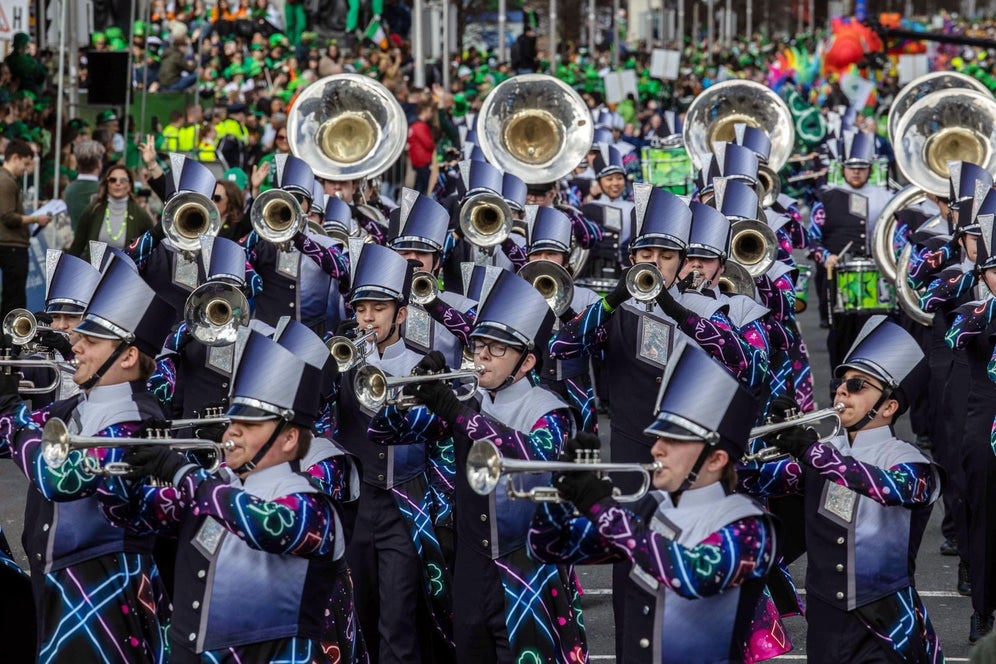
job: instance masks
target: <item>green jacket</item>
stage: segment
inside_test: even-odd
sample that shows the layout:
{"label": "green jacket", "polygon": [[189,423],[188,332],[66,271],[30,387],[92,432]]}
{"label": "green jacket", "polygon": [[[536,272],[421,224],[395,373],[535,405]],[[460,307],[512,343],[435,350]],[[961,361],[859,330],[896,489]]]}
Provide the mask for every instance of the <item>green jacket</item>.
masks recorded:
{"label": "green jacket", "polygon": [[69,184],[66,189],[63,197],[68,209],[72,227],[74,231],[77,229],[79,221],[83,213],[90,204],[99,187],[99,182],[95,180],[80,180],[78,179]]}
{"label": "green jacket", "polygon": [[[106,203],[95,202],[84,211],[76,230],[70,253],[83,259],[89,261],[90,257],[89,248],[89,240],[98,240],[106,209]],[[124,247],[153,227],[154,222],[147,212],[133,199],[128,200],[128,214],[125,230]]]}

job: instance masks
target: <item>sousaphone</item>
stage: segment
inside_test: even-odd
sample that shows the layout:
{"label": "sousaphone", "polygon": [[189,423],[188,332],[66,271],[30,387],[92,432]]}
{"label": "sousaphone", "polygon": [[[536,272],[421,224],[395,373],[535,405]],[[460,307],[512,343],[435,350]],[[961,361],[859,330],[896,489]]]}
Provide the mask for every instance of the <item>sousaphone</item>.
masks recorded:
{"label": "sousaphone", "polygon": [[929,73],[913,80],[904,86],[897,94],[890,107],[888,117],[888,137],[891,143],[895,144],[897,139],[900,135],[896,133],[896,126],[901,118],[909,109],[915,103],[926,96],[940,90],[963,89],[975,90],[988,95],[989,91],[982,82],[970,76],[952,71],[938,71]]}

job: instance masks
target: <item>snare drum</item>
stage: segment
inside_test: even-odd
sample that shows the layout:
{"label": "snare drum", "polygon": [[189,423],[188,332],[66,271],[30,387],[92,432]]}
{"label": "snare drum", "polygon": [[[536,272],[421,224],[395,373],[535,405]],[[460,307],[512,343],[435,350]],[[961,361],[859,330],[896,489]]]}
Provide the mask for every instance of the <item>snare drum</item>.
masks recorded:
{"label": "snare drum", "polygon": [[644,182],[660,187],[679,195],[687,195],[691,194],[692,162],[683,146],[668,148],[662,148],[644,147],[641,152],[641,157]]}
{"label": "snare drum", "polygon": [[864,259],[853,259],[837,266],[834,275],[835,294],[833,312],[837,314],[878,313],[887,314],[896,307],[896,296],[894,287],[882,274],[874,260]]}
{"label": "snare drum", "polygon": [[808,305],[808,297],[809,283],[811,276],[812,270],[809,266],[797,265],[798,277],[795,286],[795,301],[794,310],[797,314],[805,311]]}

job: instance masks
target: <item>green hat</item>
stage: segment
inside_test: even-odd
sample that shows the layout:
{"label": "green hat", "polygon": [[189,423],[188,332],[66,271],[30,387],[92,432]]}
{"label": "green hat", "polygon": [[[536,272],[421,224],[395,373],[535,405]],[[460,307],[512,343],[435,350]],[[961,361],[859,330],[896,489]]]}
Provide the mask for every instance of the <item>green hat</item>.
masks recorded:
{"label": "green hat", "polygon": [[468,107],[466,95],[462,93],[455,93],[453,99],[453,108],[452,113],[454,117],[462,117],[466,114]]}
{"label": "green hat", "polygon": [[261,51],[265,49],[265,45],[257,42],[258,43],[252,43],[249,48],[250,48],[250,51]]}
{"label": "green hat", "polygon": [[94,45],[99,41],[103,41],[106,42],[107,40],[105,33],[99,31],[92,33],[91,38]]}
{"label": "green hat", "polygon": [[281,33],[276,33],[271,35],[269,39],[269,43],[271,47],[282,46],[286,46],[286,37]]}
{"label": "green hat", "polygon": [[144,21],[138,20],[140,21],[135,21],[132,32],[133,36],[145,36],[146,32],[146,26]]}
{"label": "green hat", "polygon": [[101,124],[113,121],[119,119],[116,113],[113,109],[106,109],[98,114],[96,120],[97,124]]}
{"label": "green hat", "polygon": [[22,48],[32,41],[30,37],[27,33],[19,32],[15,34],[13,41],[13,49],[18,50]]}
{"label": "green hat", "polygon": [[85,120],[81,118],[74,118],[69,120],[67,124],[70,129],[78,131],[86,127],[89,127],[89,123]]}
{"label": "green hat", "polygon": [[121,39],[123,36],[123,32],[120,27],[112,26],[107,28],[105,32],[106,36],[109,40],[114,39]]}
{"label": "green hat", "polygon": [[300,36],[300,42],[307,43],[313,41],[318,38],[317,32],[311,31],[303,31]]}
{"label": "green hat", "polygon": [[244,190],[248,186],[249,180],[246,172],[242,169],[237,167],[233,167],[224,172],[223,179],[235,182],[239,188]]}

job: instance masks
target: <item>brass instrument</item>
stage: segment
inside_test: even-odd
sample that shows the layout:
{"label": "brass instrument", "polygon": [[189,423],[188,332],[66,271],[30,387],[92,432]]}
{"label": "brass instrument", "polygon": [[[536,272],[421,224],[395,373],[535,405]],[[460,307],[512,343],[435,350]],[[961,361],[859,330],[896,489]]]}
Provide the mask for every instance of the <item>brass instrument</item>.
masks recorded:
{"label": "brass instrument", "polygon": [[354,390],[358,402],[369,411],[376,411],[386,405],[393,405],[400,409],[407,409],[420,404],[415,398],[402,394],[403,389],[409,385],[427,382],[444,381],[467,381],[464,391],[455,390],[458,400],[464,401],[473,397],[476,392],[480,373],[477,367],[470,371],[453,371],[435,374],[417,375],[402,377],[388,376],[380,369],[371,365],[365,365],[357,370],[354,380]]}
{"label": "brass instrument", "polygon": [[337,181],[351,181],[381,174],[394,164],[403,152],[407,137],[407,122],[403,109],[390,91],[375,79],[359,74],[338,74],[320,79],[304,88],[287,116],[288,142],[291,152],[308,163],[317,177]]}
{"label": "brass instrument", "polygon": [[437,297],[439,292],[438,279],[429,272],[423,271],[418,271],[413,274],[410,295],[410,302],[415,305],[424,306]]}
{"label": "brass instrument", "polygon": [[903,249],[897,262],[896,267],[897,277],[894,283],[896,290],[897,300],[900,306],[909,317],[918,324],[929,327],[933,321],[933,314],[925,311],[920,305],[920,293],[911,287],[908,280],[909,266],[913,245],[908,243]]}
{"label": "brass instrument", "polygon": [[31,343],[39,332],[54,332],[68,337],[68,333],[45,325],[39,325],[36,318],[29,310],[21,308],[14,308],[3,318],[2,329],[3,334],[11,336],[12,344],[16,346],[23,346]]}
{"label": "brass instrument", "polygon": [[725,263],[724,274],[718,279],[717,288],[721,293],[728,295],[743,295],[753,299],[756,294],[756,285],[754,279],[746,269],[737,262],[730,260]]}
{"label": "brass instrument", "polygon": [[254,200],[250,212],[250,219],[252,227],[261,238],[285,249],[296,235],[307,228],[308,219],[301,205],[293,194],[280,189],[271,189],[264,192]]}
{"label": "brass instrument", "polygon": [[649,312],[652,308],[655,300],[665,286],[663,277],[657,267],[651,263],[640,263],[630,268],[626,275],[625,287],[632,298],[644,304]]}
{"label": "brass instrument", "polygon": [[[687,111],[683,128],[683,143],[696,168],[702,169],[707,163],[714,142],[721,141],[733,142],[735,137],[734,124],[741,123],[764,130],[770,140],[771,146],[768,163],[771,172],[776,174],[787,162],[795,143],[795,127],[791,113],[786,103],[766,85],[746,80],[729,80],[711,86],[697,96]],[[767,196],[773,189],[765,191]]]}
{"label": "brass instrument", "polygon": [[574,293],[574,285],[570,275],[565,268],[551,261],[539,260],[527,263],[519,269],[518,275],[531,284],[544,298],[556,316],[560,317],[570,308]]}
{"label": "brass instrument", "polygon": [[743,220],[732,223],[731,259],[744,267],[752,278],[758,278],[767,272],[772,266],[777,257],[778,243],[776,235],[766,223],[754,220]]}
{"label": "brass instrument", "polygon": [[758,180],[763,192],[761,196],[761,205],[765,207],[773,205],[777,200],[781,192],[781,180],[776,170],[767,164],[759,164],[758,171]]}
{"label": "brass instrument", "polygon": [[326,343],[332,357],[336,361],[339,372],[345,372],[365,361],[367,356],[377,342],[377,332],[372,330],[354,340],[344,336],[331,337]]}
{"label": "brass instrument", "polygon": [[[213,463],[207,469],[209,473],[214,473],[220,467],[225,450],[232,447],[230,443],[223,444],[197,439],[171,439],[165,431],[151,432],[149,437],[142,439],[91,437],[69,434],[65,423],[60,418],[50,418],[44,427],[42,437],[42,456],[45,463],[49,468],[57,468],[63,465],[72,451],[77,450],[124,448],[136,447],[144,445],[164,445],[179,450],[212,450],[214,454]],[[124,462],[110,462],[101,466],[97,458],[85,454],[83,471],[91,475],[122,476],[134,469]]]}
{"label": "brass instrument", "polygon": [[896,214],[904,209],[918,205],[927,199],[927,193],[916,182],[905,187],[892,197],[883,209],[879,216],[874,229],[871,247],[872,256],[885,278],[894,284],[898,281],[897,258],[893,252],[893,239],[897,219]]}
{"label": "brass instrument", "polygon": [[176,419],[169,421],[169,429],[174,430],[191,427],[208,426],[219,424],[229,424],[231,420],[224,412],[223,407],[211,407],[205,409],[204,415],[198,418]]}
{"label": "brass instrument", "polygon": [[489,253],[507,239],[512,230],[513,216],[511,209],[500,194],[491,192],[481,192],[471,196],[462,203],[459,214],[460,227],[467,241]]}
{"label": "brass instrument", "polygon": [[534,461],[503,458],[495,445],[490,440],[480,439],[474,442],[469,453],[466,471],[470,486],[478,495],[488,495],[494,492],[503,476],[507,476],[507,486],[508,496],[515,499],[522,498],[537,502],[561,503],[558,490],[551,486],[541,486],[525,489],[522,483],[516,484],[512,476],[517,474],[540,473],[586,472],[590,471],[612,473],[641,473],[643,481],[641,487],[632,494],[614,494],[615,499],[623,501],[634,501],[643,497],[651,488],[653,474],[662,468],[661,463],[623,463],[552,461]]}
{"label": "brass instrument", "polygon": [[[828,440],[840,434],[842,430],[840,415],[844,408],[843,404],[837,403],[833,407],[796,415],[789,415],[785,421],[777,423],[772,423],[754,427],[750,432],[749,439],[763,438],[773,433],[800,426],[811,425],[823,420],[829,419],[835,423],[833,431],[828,435],[820,437],[819,441]],[[761,449],[754,453],[745,455],[741,458],[741,463],[759,462],[764,463],[790,456],[784,451],[772,445]]]}
{"label": "brass instrument", "polygon": [[896,95],[890,107],[887,124],[888,128],[887,135],[891,144],[896,145],[901,138],[896,129],[899,120],[909,109],[915,103],[927,95],[940,90],[960,89],[975,90],[988,95],[989,91],[985,84],[973,77],[953,71],[938,71],[929,73],[917,78],[903,86]]}
{"label": "brass instrument", "polygon": [[19,382],[18,393],[23,394],[45,394],[58,388],[62,380],[61,373],[75,373],[78,367],[76,361],[58,361],[50,359],[12,359],[9,350],[4,350],[0,355],[0,367],[5,375],[10,375],[13,369],[37,367],[47,369],[53,372],[53,378],[51,382],[41,387],[36,386],[30,381],[23,380]]}
{"label": "brass instrument", "polygon": [[199,193],[190,191],[180,191],[164,203],[161,223],[165,237],[178,249],[186,254],[192,254],[200,250],[200,235],[216,236],[222,227],[222,221],[217,207],[211,199]]}
{"label": "brass instrument", "polygon": [[224,346],[236,342],[238,328],[249,325],[250,311],[248,300],[239,288],[233,285],[217,282],[207,282],[195,289],[187,298],[184,309],[184,318],[192,337],[199,342],[207,346]]}

